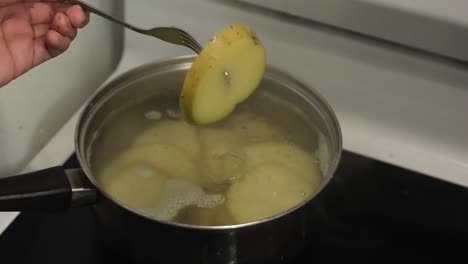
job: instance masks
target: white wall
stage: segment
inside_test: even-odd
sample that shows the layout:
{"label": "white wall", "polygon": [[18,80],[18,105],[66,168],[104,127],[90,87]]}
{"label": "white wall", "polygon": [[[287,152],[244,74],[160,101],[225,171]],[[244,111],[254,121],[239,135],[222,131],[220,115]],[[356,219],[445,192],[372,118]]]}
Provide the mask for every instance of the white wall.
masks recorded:
{"label": "white wall", "polygon": [[244,2],[291,14],[369,35],[451,57],[468,61],[468,1],[464,0],[237,0]]}

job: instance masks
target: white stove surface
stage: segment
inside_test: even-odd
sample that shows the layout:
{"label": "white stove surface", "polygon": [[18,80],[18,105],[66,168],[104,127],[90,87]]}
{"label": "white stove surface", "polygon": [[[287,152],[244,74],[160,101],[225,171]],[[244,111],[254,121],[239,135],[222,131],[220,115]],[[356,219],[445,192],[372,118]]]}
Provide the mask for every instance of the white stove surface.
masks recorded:
{"label": "white stove surface", "polygon": [[[179,26],[186,29],[202,42],[208,40],[212,34],[228,24],[235,22],[243,22],[250,25],[258,32],[268,51],[268,63],[284,69],[314,87],[323,94],[335,110],[342,126],[345,149],[434,177],[468,187],[468,123],[465,116],[468,111],[468,70],[396,49],[318,29],[279,20],[215,1],[197,0],[192,1],[178,0],[169,1],[159,0],[132,0],[125,3],[126,19],[136,25],[146,27],[161,25]],[[190,50],[126,31],[123,56],[120,65],[108,80],[129,69],[145,63],[175,56],[191,54]],[[77,112],[24,170],[29,171],[63,163],[74,150],[73,137],[77,116]],[[0,214],[0,234],[17,214]]]}

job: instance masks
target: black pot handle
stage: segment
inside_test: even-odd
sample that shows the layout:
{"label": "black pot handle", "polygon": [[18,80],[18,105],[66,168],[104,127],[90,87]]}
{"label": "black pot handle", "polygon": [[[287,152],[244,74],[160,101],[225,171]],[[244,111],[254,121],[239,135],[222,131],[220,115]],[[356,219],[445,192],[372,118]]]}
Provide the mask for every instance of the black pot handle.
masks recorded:
{"label": "black pot handle", "polygon": [[88,180],[83,171],[79,169],[69,170],[64,170],[62,166],[57,166],[12,177],[0,178],[0,211],[63,211],[71,207],[80,206],[96,202],[97,192],[92,183]]}

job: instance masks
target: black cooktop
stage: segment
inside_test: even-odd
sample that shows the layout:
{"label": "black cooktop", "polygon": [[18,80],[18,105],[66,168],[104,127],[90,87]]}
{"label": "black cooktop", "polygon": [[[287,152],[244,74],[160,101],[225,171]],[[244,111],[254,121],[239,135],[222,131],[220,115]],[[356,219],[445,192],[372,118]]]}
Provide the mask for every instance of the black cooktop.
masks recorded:
{"label": "black cooktop", "polygon": [[[299,257],[295,263],[342,263],[346,261],[355,260],[360,262],[389,263],[415,261],[419,263],[466,263],[468,259],[468,189],[354,154],[349,152],[345,152],[339,169],[325,203],[327,221],[316,228],[321,231],[316,238]],[[123,257],[118,253],[107,249],[98,240],[97,229],[91,208],[79,208],[63,213],[22,213],[0,238],[0,263],[27,263],[68,264],[101,263],[105,260],[114,263],[133,263]],[[78,167],[76,157],[72,156],[64,166],[68,168]]]}

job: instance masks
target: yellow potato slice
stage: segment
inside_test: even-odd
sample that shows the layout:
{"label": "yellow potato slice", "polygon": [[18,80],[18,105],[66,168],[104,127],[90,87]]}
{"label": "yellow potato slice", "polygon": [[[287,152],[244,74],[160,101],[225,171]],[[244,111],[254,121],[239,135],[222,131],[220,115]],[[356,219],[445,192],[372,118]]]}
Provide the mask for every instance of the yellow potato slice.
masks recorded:
{"label": "yellow potato slice", "polygon": [[227,193],[227,199],[226,204],[235,220],[239,223],[245,223],[259,220],[270,217],[283,212],[297,205],[307,199],[314,190],[310,184],[294,171],[285,166],[271,163],[263,163],[263,164],[247,172],[244,178],[233,184]]}
{"label": "yellow potato slice", "polygon": [[193,158],[199,154],[200,148],[200,144],[197,133],[197,128],[183,121],[167,120],[159,121],[153,126],[145,130],[139,135],[134,139],[134,145],[147,145],[157,143],[170,144],[178,147],[183,150]]}
{"label": "yellow potato slice", "polygon": [[245,155],[239,150],[242,145],[242,137],[234,131],[218,128],[203,128],[200,132],[200,137],[202,153],[201,156],[202,170],[201,175],[203,183],[207,187],[212,184],[222,184],[229,183],[235,180],[239,177],[244,168],[245,162]]}
{"label": "yellow potato slice", "polygon": [[246,146],[243,150],[246,155],[246,166],[248,169],[253,168],[264,163],[276,163],[285,166],[308,181],[312,189],[316,188],[322,180],[322,176],[319,164],[313,155],[306,152],[295,145],[284,142],[262,142],[251,144]]}
{"label": "yellow potato slice", "polygon": [[254,32],[244,24],[234,24],[217,33],[208,43],[194,61],[185,78],[180,99],[180,108],[186,119],[196,124],[207,124],[214,123],[223,119],[233,111],[237,105],[249,97],[256,89],[262,80],[266,66],[266,51]]}
{"label": "yellow potato slice", "polygon": [[156,168],[163,174],[174,177],[180,177],[196,181],[198,178],[198,173],[196,165],[189,155],[175,146],[167,144],[157,143],[159,144],[144,145],[134,146],[125,152],[124,152],[116,159],[110,162],[108,167],[102,172],[100,178],[105,179],[112,179],[115,173],[128,167],[140,164]]}
{"label": "yellow potato slice", "polygon": [[159,172],[156,168],[149,166],[138,164],[136,164],[120,170],[113,170],[110,168],[114,173],[109,176],[104,178],[103,185],[104,190],[116,199],[129,207],[136,209],[142,209],[154,206],[156,203],[161,193],[167,178]]}
{"label": "yellow potato slice", "polygon": [[272,125],[262,118],[251,114],[245,113],[233,114],[227,121],[225,125],[229,128],[233,129],[236,134],[238,134],[248,142],[256,142],[278,140],[283,140],[286,136],[284,132],[278,127]]}

